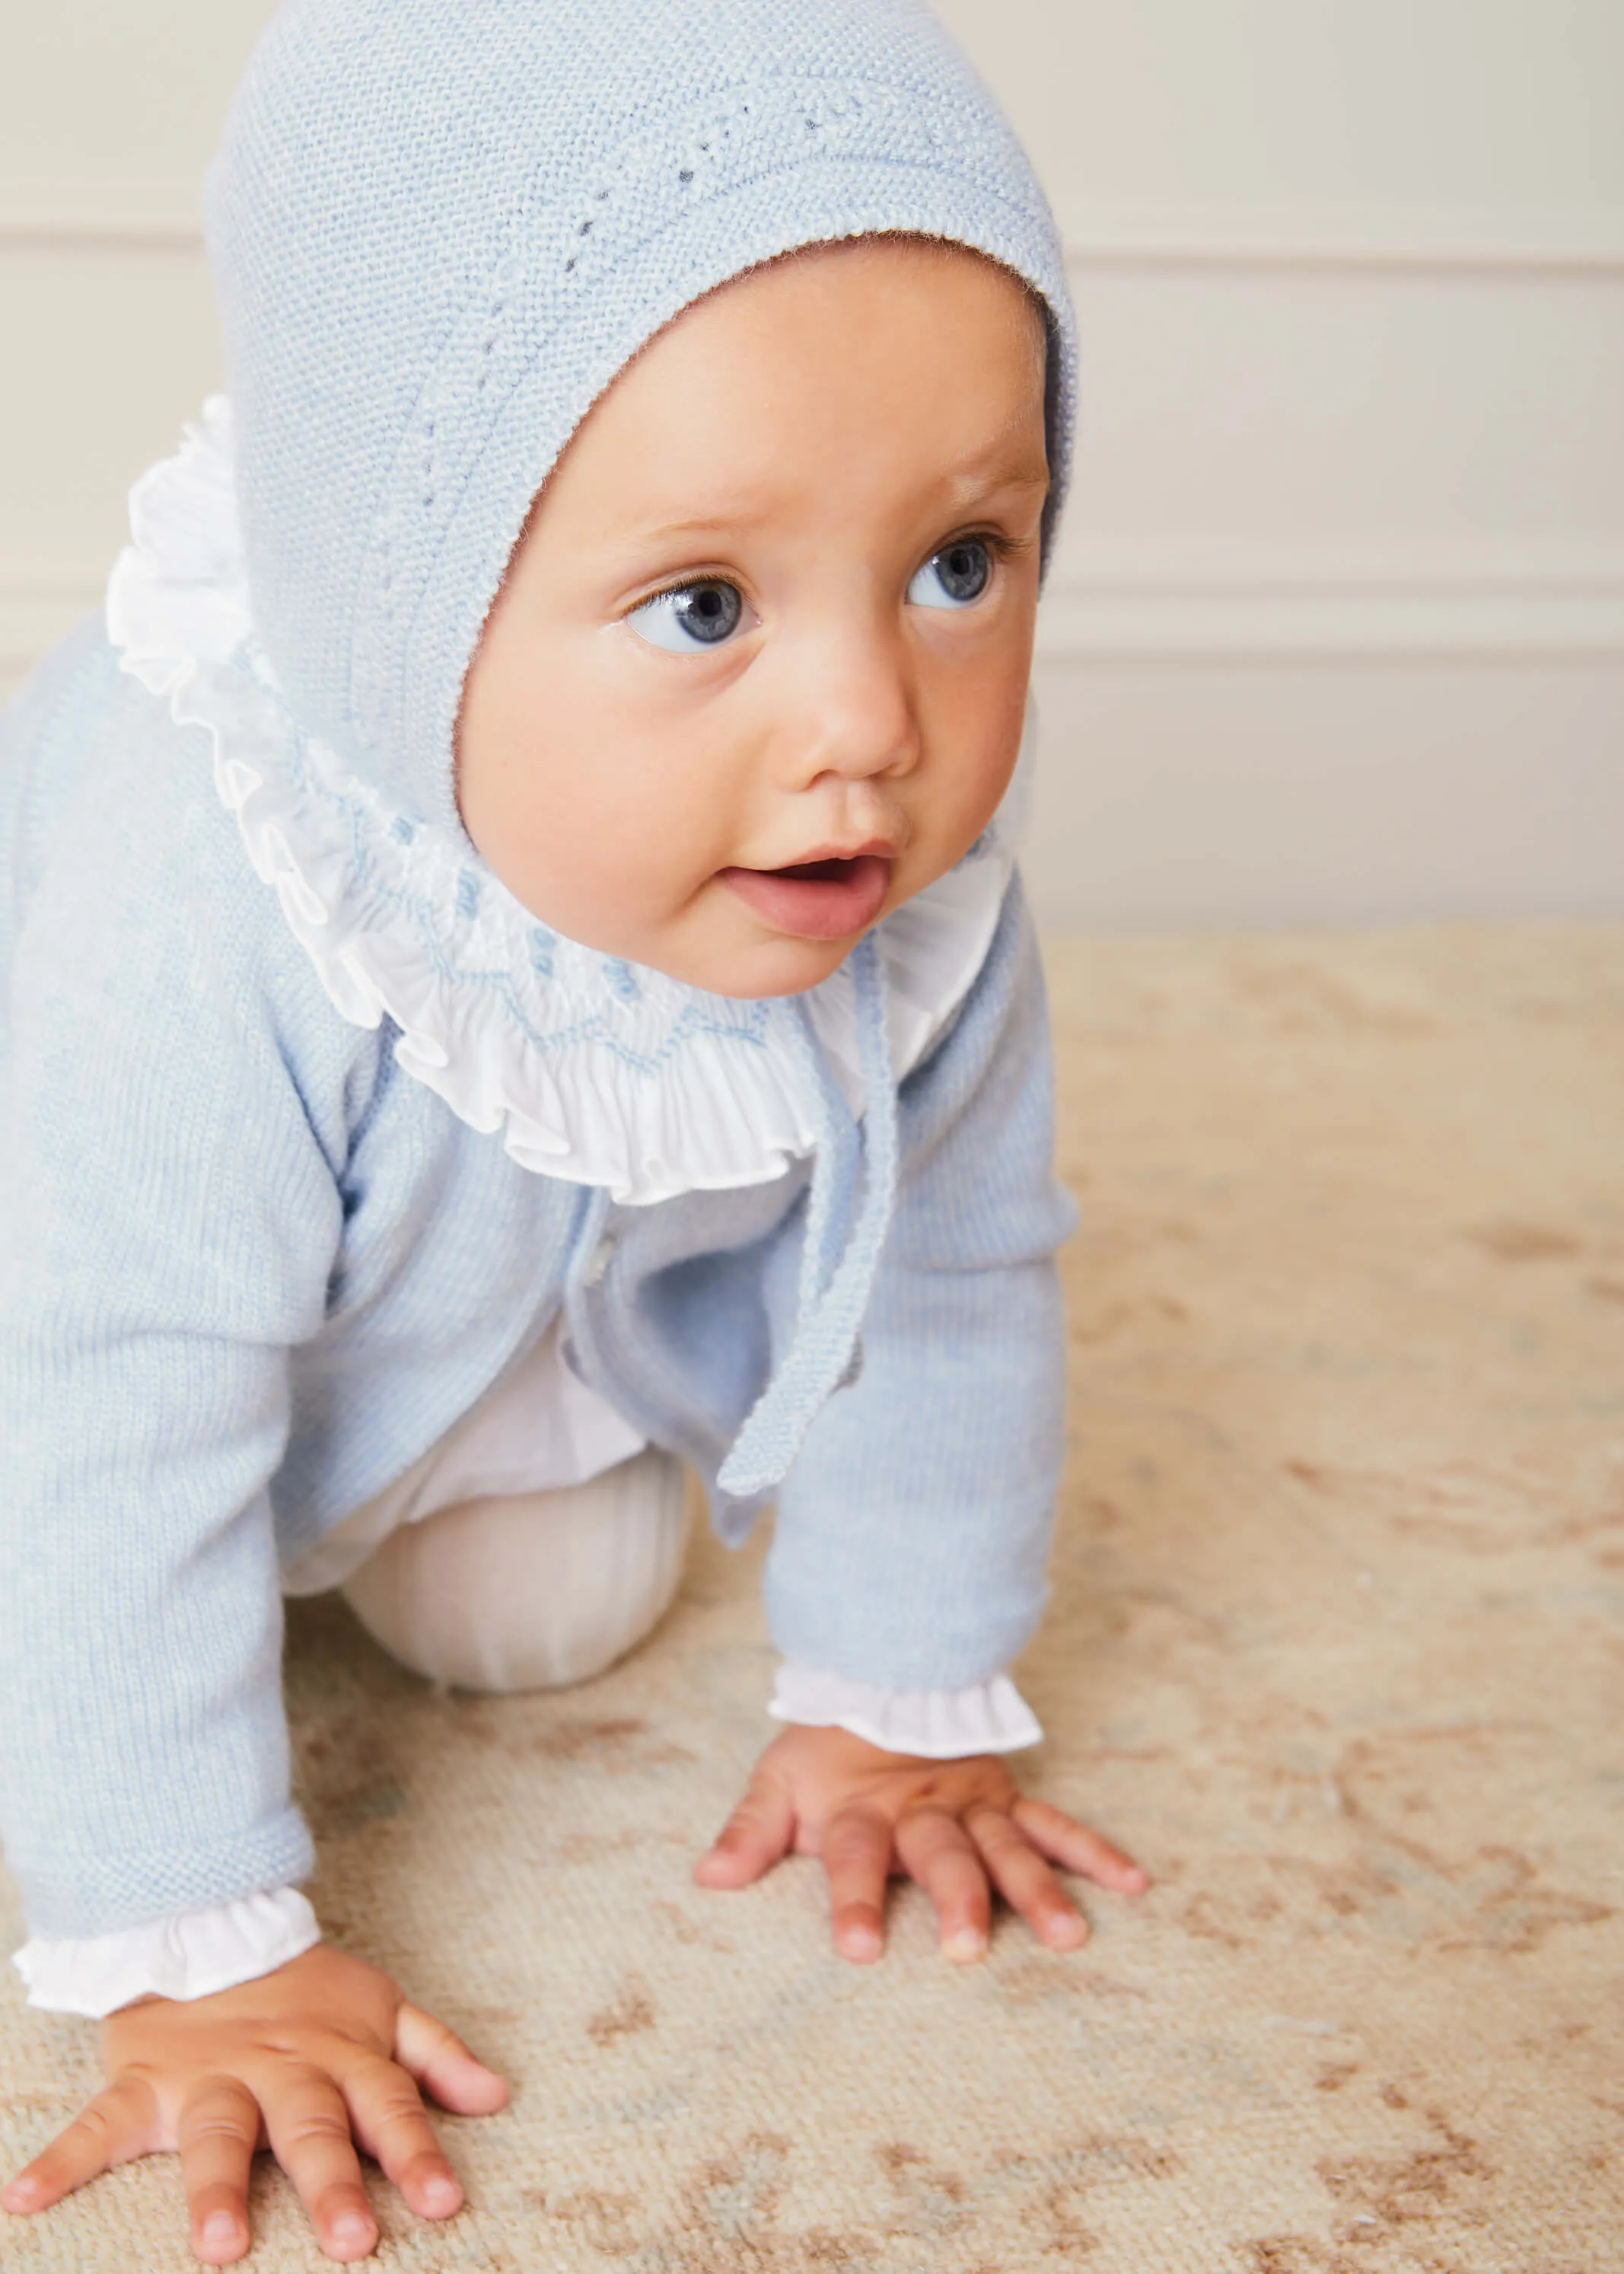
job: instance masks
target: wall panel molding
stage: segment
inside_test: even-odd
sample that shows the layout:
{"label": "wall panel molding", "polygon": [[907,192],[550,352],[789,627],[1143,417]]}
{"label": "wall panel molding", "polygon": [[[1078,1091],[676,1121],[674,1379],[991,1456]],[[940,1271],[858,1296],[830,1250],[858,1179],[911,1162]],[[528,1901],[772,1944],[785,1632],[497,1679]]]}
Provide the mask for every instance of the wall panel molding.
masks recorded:
{"label": "wall panel molding", "polygon": [[[1388,562],[1282,553],[1274,561],[1250,548],[1229,561],[1210,556],[1198,571],[1173,559],[1116,565],[1100,556],[1081,566],[1062,560],[1040,614],[1037,650],[1041,660],[1058,663],[1280,664],[1457,660],[1489,667],[1540,660],[1624,659],[1624,561],[1577,553],[1566,562],[1546,553],[1519,566],[1499,553],[1492,564],[1430,568],[1396,551]],[[14,680],[34,657],[100,602],[110,559],[34,576],[26,560],[0,557],[0,680]]]}
{"label": "wall panel molding", "polygon": [[1101,550],[1081,562],[1063,553],[1039,616],[1038,652],[1045,660],[1282,662],[1459,659],[1483,664],[1624,657],[1624,554],[1577,547],[1569,553],[1500,547],[1479,561],[1428,561],[1425,548],[1395,548],[1386,557],[1237,547],[1230,553],[1209,547],[1198,567],[1171,555],[1114,561]]}
{"label": "wall panel molding", "polygon": [[1603,279],[1624,277],[1624,216],[1605,211],[1547,214],[1377,206],[1341,211],[1225,209],[1203,205],[1113,208],[1062,197],[1056,202],[1069,266],[1075,269],[1194,269],[1249,273],[1259,270],[1304,271],[1329,276],[1366,275]]}
{"label": "wall panel molding", "polygon": [[20,254],[73,256],[117,254],[203,256],[201,229],[149,215],[54,215],[40,220],[0,209],[0,256]]}
{"label": "wall panel molding", "polygon": [[0,253],[106,254],[109,252],[201,254],[203,247],[200,185],[180,182],[95,180],[13,181],[0,181]]}
{"label": "wall panel molding", "polygon": [[[1064,196],[1056,203],[1069,265],[1074,269],[1301,270],[1316,274],[1624,278],[1624,217],[1601,211],[1548,214],[1380,206],[1341,211],[1225,209],[1201,203],[1152,207],[1113,207]],[[0,184],[0,252],[198,252],[202,246],[199,189],[188,183],[65,181]]]}
{"label": "wall panel molding", "polygon": [[[1509,536],[1492,550],[1445,555],[1423,531],[1378,555],[1256,546],[1239,531],[1193,553],[1153,544],[1137,552],[1100,545],[1064,547],[1040,621],[1039,654],[1059,662],[1459,659],[1490,666],[1510,659],[1616,658],[1624,653],[1624,546],[1562,546]],[[1334,284],[1444,278],[1525,288],[1531,309],[1549,282],[1613,297],[1624,276],[1624,221],[1602,212],[1540,215],[1387,207],[1342,212],[1223,210],[1196,203],[1124,208],[1063,199],[1058,210],[1079,289],[1094,275],[1185,273],[1207,283],[1298,272]],[[18,181],[0,184],[0,252],[59,267],[67,290],[79,258],[201,260],[200,199],[194,182]],[[0,677],[11,676],[98,599],[108,563],[69,537],[45,554],[14,527],[0,538]]]}

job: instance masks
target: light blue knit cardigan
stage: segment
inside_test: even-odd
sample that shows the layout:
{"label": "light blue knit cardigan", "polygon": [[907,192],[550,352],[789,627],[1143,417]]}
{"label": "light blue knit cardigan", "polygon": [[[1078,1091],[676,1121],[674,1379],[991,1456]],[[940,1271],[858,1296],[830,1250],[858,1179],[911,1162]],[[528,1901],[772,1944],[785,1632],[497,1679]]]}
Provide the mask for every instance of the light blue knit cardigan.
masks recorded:
{"label": "light blue knit cardigan", "polygon": [[[396,1059],[400,1028],[341,1017],[211,787],[209,737],[128,678],[94,624],[50,658],[6,715],[0,777],[0,1831],[36,1934],[82,1936],[299,1879],[312,1853],[289,1792],[277,1568],[415,1461],[563,1311],[581,1372],[638,1427],[696,1465],[724,1538],[740,1540],[784,1472],[765,1590],[775,1639],[801,1662],[893,1687],[958,1687],[1001,1669],[1036,1626],[1063,1431],[1061,1318],[1052,1256],[1071,1218],[1050,1171],[1052,1106],[1041,977],[1018,883],[951,1031],[895,1095],[871,1096],[861,1139],[827,1078],[819,1157],[766,1183],[630,1207],[522,1163]],[[1050,454],[1064,475],[1074,351],[1059,254],[1041,193],[989,98],[927,15],[906,0],[733,0],[699,13],[645,0],[301,0],[278,15],[251,67],[209,185],[210,234],[228,344],[257,654],[288,715],[412,827],[438,832],[492,891],[455,809],[450,739],[467,660],[531,498],[584,410],[636,347],[695,295],[794,245],[880,230],[917,230],[979,247],[1028,279],[1050,311]],[[755,1472],[730,1495],[716,1480],[756,1408]],[[883,1252],[845,1279],[866,1215]]]}

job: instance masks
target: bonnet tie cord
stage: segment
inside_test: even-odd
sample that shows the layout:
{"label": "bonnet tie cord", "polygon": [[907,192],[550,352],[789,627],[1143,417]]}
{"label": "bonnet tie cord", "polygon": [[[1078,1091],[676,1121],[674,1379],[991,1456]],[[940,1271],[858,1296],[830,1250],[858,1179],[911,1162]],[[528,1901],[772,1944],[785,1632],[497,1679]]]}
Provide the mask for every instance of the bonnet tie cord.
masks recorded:
{"label": "bonnet tie cord", "polygon": [[833,1088],[803,1008],[799,1005],[801,1040],[822,1098],[822,1115],[801,1260],[796,1324],[790,1351],[748,1417],[718,1475],[719,1489],[735,1498],[752,1497],[782,1483],[816,1414],[850,1368],[894,1206],[898,1153],[898,1106],[891,1055],[883,972],[877,942],[872,933],[861,941],[852,958],[859,1051],[865,1108],[861,1147],[865,1184],[861,1208],[838,1262],[831,1260],[839,1223],[849,1220],[860,1145],[856,1126]]}
{"label": "bonnet tie cord", "polygon": [[841,1258],[841,1246],[849,1234],[862,1158],[859,1125],[821,1048],[803,998],[795,998],[790,1005],[790,1044],[802,1079],[817,1101],[813,1174],[801,1258],[792,1350],[829,1289]]}

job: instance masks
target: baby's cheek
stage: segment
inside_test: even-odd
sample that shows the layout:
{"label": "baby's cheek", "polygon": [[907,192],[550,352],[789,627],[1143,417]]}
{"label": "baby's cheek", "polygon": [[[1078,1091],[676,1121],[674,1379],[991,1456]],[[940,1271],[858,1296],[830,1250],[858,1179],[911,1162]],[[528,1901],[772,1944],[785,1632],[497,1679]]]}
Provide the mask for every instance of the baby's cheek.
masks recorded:
{"label": "baby's cheek", "polygon": [[661,919],[682,909],[709,882],[727,857],[717,850],[717,833],[702,813],[688,809],[684,802],[647,797],[612,801],[590,847],[583,847],[583,874],[591,873],[594,890],[633,923]]}
{"label": "baby's cheek", "polygon": [[660,966],[665,927],[680,920],[715,872],[703,850],[679,821],[635,799],[576,795],[568,816],[556,814],[533,841],[526,870],[530,888],[519,896],[553,928],[588,946],[637,962]]}
{"label": "baby's cheek", "polygon": [[1007,787],[1012,764],[1000,756],[995,763],[967,764],[957,775],[942,783],[931,802],[924,840],[935,875],[945,874],[969,850],[994,818]]}
{"label": "baby's cheek", "polygon": [[990,822],[1009,787],[1019,757],[1025,712],[1024,697],[1019,710],[1005,704],[981,740],[966,751],[959,779],[957,817],[958,831],[966,848]]}

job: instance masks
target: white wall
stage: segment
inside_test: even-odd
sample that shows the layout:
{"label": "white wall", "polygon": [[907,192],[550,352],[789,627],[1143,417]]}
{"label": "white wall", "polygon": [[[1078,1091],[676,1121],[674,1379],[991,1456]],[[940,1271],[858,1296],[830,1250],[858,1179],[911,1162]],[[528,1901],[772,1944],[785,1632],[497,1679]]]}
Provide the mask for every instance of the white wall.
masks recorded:
{"label": "white wall", "polygon": [[[1051,920],[1120,923],[1331,918],[1472,910],[1624,907],[1624,8],[1618,0],[938,0],[1030,142],[1065,229],[1086,350],[1085,410],[1074,503],[1045,609],[1039,672],[1048,756],[1029,873]],[[0,21],[0,668],[11,671],[89,603],[119,536],[122,491],[216,377],[212,322],[196,237],[196,180],[263,0],[56,0]]]}

